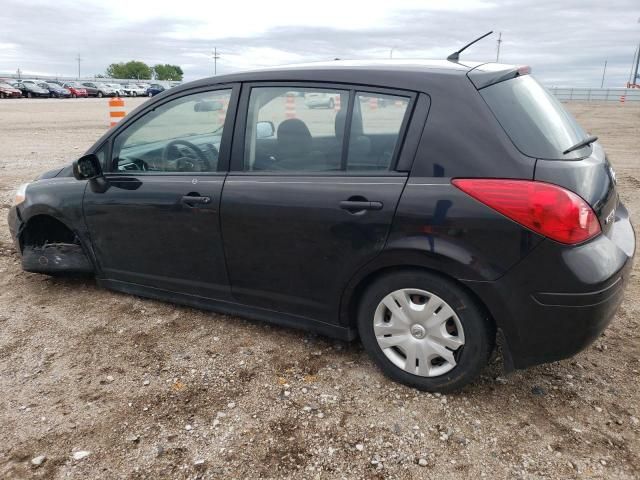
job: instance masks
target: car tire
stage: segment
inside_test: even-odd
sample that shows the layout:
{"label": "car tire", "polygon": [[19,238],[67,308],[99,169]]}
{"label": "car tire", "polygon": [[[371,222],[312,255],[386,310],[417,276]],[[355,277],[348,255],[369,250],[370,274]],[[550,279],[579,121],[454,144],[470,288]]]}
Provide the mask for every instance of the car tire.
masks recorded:
{"label": "car tire", "polygon": [[135,97],[137,97],[137,92],[132,92],[132,96]]}
{"label": "car tire", "polygon": [[99,91],[97,94],[98,99],[99,98],[102,98],[103,97],[103,93]]}
{"label": "car tire", "polygon": [[72,93],[71,98],[75,98],[73,99],[77,98],[77,95],[75,94],[73,94]]}
{"label": "car tire", "polygon": [[362,343],[370,356],[386,375],[393,380],[420,390],[446,393],[460,388],[476,379],[486,364],[495,345],[495,327],[484,311],[467,291],[450,279],[421,270],[407,270],[381,276],[368,287],[361,299],[358,311],[358,329]]}
{"label": "car tire", "polygon": [[34,95],[30,92],[27,93],[27,98],[32,98],[33,96]]}
{"label": "car tire", "polygon": [[0,98],[2,99],[6,98],[6,97],[5,93],[1,92],[0,93]]}

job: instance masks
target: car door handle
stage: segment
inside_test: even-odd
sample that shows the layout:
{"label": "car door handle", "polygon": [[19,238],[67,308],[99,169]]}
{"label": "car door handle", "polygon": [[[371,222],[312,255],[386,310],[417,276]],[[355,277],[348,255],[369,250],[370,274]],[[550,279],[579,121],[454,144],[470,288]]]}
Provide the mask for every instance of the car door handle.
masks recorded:
{"label": "car door handle", "polygon": [[369,210],[381,210],[383,207],[383,203],[378,201],[354,200],[346,200],[340,202],[340,208],[348,211],[352,213],[360,211]]}
{"label": "car door handle", "polygon": [[181,198],[182,203],[190,206],[201,205],[205,205],[211,203],[211,197],[207,196],[196,196],[186,195]]}

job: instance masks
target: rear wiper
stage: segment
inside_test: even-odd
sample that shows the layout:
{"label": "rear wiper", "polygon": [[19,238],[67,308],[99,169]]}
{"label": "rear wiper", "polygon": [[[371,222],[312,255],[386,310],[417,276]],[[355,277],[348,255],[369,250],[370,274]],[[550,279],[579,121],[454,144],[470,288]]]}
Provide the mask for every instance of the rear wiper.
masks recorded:
{"label": "rear wiper", "polygon": [[591,144],[598,140],[598,136],[589,136],[574,145],[570,147],[564,151],[563,152],[565,155],[573,151],[574,151]]}

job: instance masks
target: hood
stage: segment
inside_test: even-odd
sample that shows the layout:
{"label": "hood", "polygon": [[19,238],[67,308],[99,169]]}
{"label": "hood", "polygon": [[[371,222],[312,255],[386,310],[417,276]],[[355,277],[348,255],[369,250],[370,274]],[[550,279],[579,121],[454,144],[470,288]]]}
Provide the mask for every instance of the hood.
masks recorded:
{"label": "hood", "polygon": [[57,177],[60,173],[63,170],[69,166],[62,166],[64,167],[59,167],[55,169],[47,171],[41,174],[34,179],[35,181]]}

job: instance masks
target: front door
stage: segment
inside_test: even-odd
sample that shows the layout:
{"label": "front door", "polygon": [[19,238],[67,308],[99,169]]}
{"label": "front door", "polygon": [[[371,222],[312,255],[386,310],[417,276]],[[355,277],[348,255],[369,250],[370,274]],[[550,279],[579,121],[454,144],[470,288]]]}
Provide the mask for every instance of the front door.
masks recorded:
{"label": "front door", "polygon": [[109,188],[103,192],[87,187],[84,200],[84,213],[103,278],[207,298],[225,299],[229,297],[229,287],[225,265],[219,219],[220,200],[228,163],[232,115],[227,115],[228,106],[233,107],[236,89],[229,88],[188,94],[173,98],[150,110],[128,125],[111,140],[111,161],[105,174]]}
{"label": "front door", "polygon": [[237,124],[236,137],[245,141],[234,143],[233,167],[225,183],[222,204],[222,227],[227,263],[233,295],[237,300],[250,305],[333,323],[342,289],[354,273],[383,249],[407,175],[393,170],[412,97],[365,93],[343,87],[262,85],[243,90],[242,109],[247,115]]}

